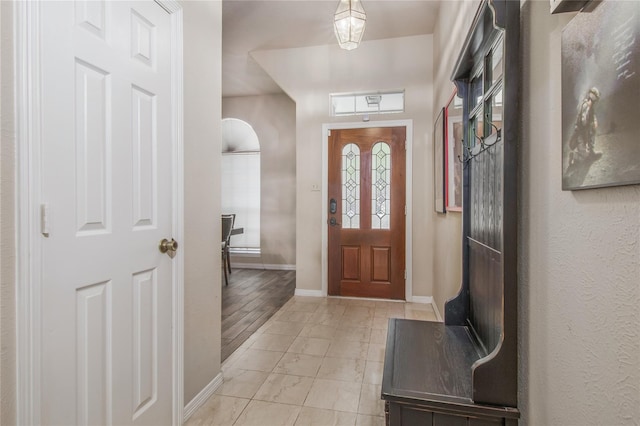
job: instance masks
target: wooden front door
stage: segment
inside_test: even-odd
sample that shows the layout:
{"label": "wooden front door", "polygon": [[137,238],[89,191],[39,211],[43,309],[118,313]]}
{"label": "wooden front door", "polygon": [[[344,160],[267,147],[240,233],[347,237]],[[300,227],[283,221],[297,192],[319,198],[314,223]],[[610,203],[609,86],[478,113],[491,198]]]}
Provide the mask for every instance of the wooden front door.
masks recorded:
{"label": "wooden front door", "polygon": [[328,246],[328,293],[332,295],[396,299],[405,299],[405,152],[406,127],[339,130],[332,130],[329,137],[328,186],[329,207]]}

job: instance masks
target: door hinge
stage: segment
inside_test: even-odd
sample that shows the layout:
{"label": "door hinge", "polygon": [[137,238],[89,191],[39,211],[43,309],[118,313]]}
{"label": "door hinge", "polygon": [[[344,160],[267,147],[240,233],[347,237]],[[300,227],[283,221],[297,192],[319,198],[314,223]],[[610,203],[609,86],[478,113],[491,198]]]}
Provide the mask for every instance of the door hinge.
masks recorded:
{"label": "door hinge", "polygon": [[47,203],[43,203],[40,207],[40,214],[41,224],[40,222],[41,228],[41,232],[44,237],[49,237],[49,207]]}
{"label": "door hinge", "polygon": [[404,148],[406,152],[407,149],[407,142],[405,139],[404,144]]}
{"label": "door hinge", "polygon": [[407,272],[405,268],[404,273],[404,278],[406,281],[407,277]]}
{"label": "door hinge", "polygon": [[327,135],[329,138],[331,135],[331,131],[329,128]]}
{"label": "door hinge", "polygon": [[404,211],[405,217],[407,214],[407,205],[405,205]]}

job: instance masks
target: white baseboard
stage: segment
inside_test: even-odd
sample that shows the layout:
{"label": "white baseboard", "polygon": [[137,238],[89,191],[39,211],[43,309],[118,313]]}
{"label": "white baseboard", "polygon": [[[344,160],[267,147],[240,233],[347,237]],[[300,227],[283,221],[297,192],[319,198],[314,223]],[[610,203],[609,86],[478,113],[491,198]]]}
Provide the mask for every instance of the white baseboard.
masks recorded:
{"label": "white baseboard", "polygon": [[441,315],[433,298],[434,297],[428,296],[414,296],[411,298],[411,302],[416,303],[426,304],[430,304],[438,321],[443,323],[443,319]]}
{"label": "white baseboard", "polygon": [[265,270],[278,270],[291,271],[295,271],[296,269],[296,265],[286,264],[263,264]]}
{"label": "white baseboard", "polygon": [[440,322],[444,322],[443,318],[438,309],[437,305],[434,300],[432,303],[432,307],[436,316],[437,320]]}
{"label": "white baseboard", "polygon": [[247,269],[270,270],[296,271],[296,265],[286,264],[274,264],[252,263],[243,263],[232,261],[232,269]]}
{"label": "white baseboard", "polygon": [[297,296],[318,297],[324,297],[322,290],[315,290],[297,289],[296,287],[294,295]]}
{"label": "white baseboard", "polygon": [[433,297],[429,296],[412,296],[410,301],[414,303],[429,304],[433,304]]}
{"label": "white baseboard", "polygon": [[223,376],[221,372],[199,393],[186,405],[183,411],[184,418],[183,420],[184,424],[213,394],[223,383]]}
{"label": "white baseboard", "polygon": [[382,302],[403,303],[406,301],[404,300],[393,299],[373,298],[362,297],[344,296],[328,296],[329,298],[336,299],[341,299],[352,300],[365,301]]}

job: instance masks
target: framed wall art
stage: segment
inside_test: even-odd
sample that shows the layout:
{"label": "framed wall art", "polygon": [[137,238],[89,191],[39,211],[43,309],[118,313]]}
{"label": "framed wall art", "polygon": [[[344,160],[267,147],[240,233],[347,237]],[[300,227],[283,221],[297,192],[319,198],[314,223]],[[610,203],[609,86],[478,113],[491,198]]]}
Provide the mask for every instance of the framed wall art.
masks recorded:
{"label": "framed wall art", "polygon": [[640,121],[637,114],[640,109],[640,1],[615,1],[605,0],[600,2],[591,2],[567,24],[562,33],[561,57],[562,83],[562,190],[572,190],[634,184],[640,183]]}
{"label": "framed wall art", "polygon": [[446,193],[445,182],[445,141],[444,137],[445,133],[445,124],[444,120],[445,108],[442,108],[439,113],[435,121],[434,126],[433,144],[434,148],[433,156],[434,162],[434,208],[437,213],[446,213],[445,204]]}
{"label": "framed wall art", "polygon": [[445,181],[446,191],[446,211],[462,211],[462,195],[463,164],[461,160],[463,159],[463,124],[462,120],[463,108],[462,99],[458,95],[456,90],[447,104],[445,111],[446,132],[445,136],[446,156],[446,177]]}

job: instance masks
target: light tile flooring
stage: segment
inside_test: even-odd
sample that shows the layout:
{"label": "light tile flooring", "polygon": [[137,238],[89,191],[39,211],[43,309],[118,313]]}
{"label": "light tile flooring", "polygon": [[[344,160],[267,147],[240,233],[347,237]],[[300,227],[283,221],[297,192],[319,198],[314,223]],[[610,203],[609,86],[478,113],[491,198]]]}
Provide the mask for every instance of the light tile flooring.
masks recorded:
{"label": "light tile flooring", "polygon": [[388,318],[403,318],[436,321],[431,305],[397,302],[334,298],[316,298],[295,296],[226,360],[222,367],[225,384],[187,421],[186,426],[217,425],[225,426],[236,425],[276,426],[281,425],[384,425],[384,406],[380,397]]}

